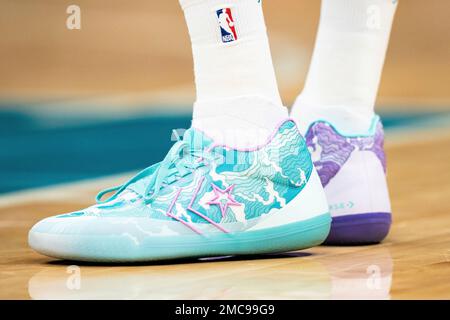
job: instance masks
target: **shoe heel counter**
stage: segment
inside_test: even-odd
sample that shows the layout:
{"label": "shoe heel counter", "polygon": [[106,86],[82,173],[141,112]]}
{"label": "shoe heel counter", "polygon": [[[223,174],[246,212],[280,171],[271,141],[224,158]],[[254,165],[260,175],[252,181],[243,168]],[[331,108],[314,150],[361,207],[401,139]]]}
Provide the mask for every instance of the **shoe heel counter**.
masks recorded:
{"label": "shoe heel counter", "polygon": [[350,156],[347,161],[337,173],[329,182],[325,188],[325,190],[329,203],[332,216],[337,216],[375,212],[383,212],[390,213],[391,211],[388,188],[385,173],[385,168],[379,158],[371,151],[354,151]]}
{"label": "shoe heel counter", "polygon": [[341,133],[331,124],[324,121],[319,121],[311,125],[306,135],[307,144],[312,156],[314,164],[324,185],[332,216],[336,216],[369,212],[390,212],[389,198],[385,174],[386,168],[386,159],[384,149],[384,136],[382,123],[377,115],[373,121],[371,126],[366,134],[352,136],[348,136]]}

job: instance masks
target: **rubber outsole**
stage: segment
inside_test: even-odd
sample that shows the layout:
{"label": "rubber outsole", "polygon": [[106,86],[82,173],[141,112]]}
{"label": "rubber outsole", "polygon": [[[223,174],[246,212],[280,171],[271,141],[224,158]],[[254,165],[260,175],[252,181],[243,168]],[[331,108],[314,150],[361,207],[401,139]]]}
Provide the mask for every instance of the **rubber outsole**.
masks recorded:
{"label": "rubber outsole", "polygon": [[329,235],[323,244],[328,245],[360,245],[375,244],[380,242],[386,237],[389,232],[392,220],[390,213],[380,212],[376,212],[374,213],[370,213],[358,214],[334,217],[332,219],[331,229]]}

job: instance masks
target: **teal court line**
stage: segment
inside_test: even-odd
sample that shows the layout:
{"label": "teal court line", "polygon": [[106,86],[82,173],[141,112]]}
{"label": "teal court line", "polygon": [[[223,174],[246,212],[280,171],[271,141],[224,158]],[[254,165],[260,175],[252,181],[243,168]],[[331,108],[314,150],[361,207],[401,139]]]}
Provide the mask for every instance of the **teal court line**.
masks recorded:
{"label": "teal court line", "polygon": [[[89,179],[141,169],[161,160],[173,142],[170,138],[173,129],[190,127],[190,114],[164,115],[143,115],[129,116],[125,119],[111,118],[94,118],[83,115],[74,115],[70,117],[57,117],[53,114],[35,113],[27,111],[13,104],[4,105],[0,104],[0,194],[21,190]],[[380,114],[388,135],[393,132],[405,132],[426,128],[450,127],[450,112],[390,112]]]}

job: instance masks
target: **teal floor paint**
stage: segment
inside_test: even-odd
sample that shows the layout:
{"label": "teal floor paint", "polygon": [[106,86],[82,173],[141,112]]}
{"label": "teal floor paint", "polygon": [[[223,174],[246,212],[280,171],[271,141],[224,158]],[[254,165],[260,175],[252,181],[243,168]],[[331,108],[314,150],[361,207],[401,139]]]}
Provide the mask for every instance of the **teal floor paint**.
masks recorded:
{"label": "teal floor paint", "polygon": [[[122,119],[74,120],[62,122],[49,115],[47,122],[45,114],[38,115],[27,112],[14,111],[12,107],[0,110],[0,193],[4,193],[61,183],[76,181],[141,169],[162,159],[172,143],[171,134],[173,129],[190,127],[190,114],[172,116],[140,116]],[[449,117],[449,113],[395,113],[381,114],[386,131],[393,129],[413,130],[425,123],[433,123],[433,119],[441,119],[443,114]]]}

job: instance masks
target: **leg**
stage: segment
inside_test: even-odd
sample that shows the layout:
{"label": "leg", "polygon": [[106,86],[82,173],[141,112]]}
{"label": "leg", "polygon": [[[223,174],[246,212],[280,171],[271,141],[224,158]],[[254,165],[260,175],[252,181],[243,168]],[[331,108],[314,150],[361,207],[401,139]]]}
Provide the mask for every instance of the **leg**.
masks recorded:
{"label": "leg", "polygon": [[280,122],[288,117],[287,109],[282,105],[275,77],[261,4],[254,0],[214,0],[210,1],[180,0],[188,27],[192,43],[197,99],[194,105],[193,126],[203,131],[219,142],[241,147],[249,147],[255,145],[255,138],[265,140]]}
{"label": "leg", "polygon": [[383,127],[374,112],[374,106],[397,0],[323,0],[319,29],[311,65],[303,92],[299,96],[293,107],[292,116],[299,122],[302,132],[306,132],[306,139],[326,192],[333,220],[332,229],[327,243],[346,244],[379,242],[387,235],[391,221],[389,196],[385,176],[385,157],[383,147]]}

